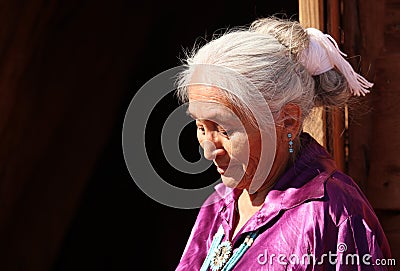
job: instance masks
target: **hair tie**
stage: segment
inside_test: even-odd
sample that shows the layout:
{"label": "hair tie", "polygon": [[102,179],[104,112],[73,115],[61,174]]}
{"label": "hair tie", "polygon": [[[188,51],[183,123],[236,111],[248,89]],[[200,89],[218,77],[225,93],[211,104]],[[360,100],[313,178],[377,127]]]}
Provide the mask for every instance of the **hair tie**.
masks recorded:
{"label": "hair tie", "polygon": [[371,92],[367,89],[372,88],[373,84],[357,73],[353,69],[349,62],[343,57],[348,56],[340,50],[335,40],[330,35],[326,34],[315,28],[307,28],[305,30],[308,35],[310,40],[309,47],[300,54],[299,60],[305,67],[312,76],[319,75],[330,70],[335,67],[344,75],[348,83],[351,93],[355,96],[365,95],[365,94]]}

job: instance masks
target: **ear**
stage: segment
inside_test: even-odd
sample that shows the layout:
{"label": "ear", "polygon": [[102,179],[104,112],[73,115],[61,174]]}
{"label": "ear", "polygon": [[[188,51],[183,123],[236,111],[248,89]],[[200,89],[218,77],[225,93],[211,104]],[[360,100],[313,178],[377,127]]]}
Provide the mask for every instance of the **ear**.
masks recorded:
{"label": "ear", "polygon": [[280,118],[283,127],[282,128],[283,132],[287,134],[290,133],[295,137],[297,136],[300,130],[301,124],[301,120],[302,112],[301,108],[297,105],[292,103],[288,103],[283,107],[281,111]]}

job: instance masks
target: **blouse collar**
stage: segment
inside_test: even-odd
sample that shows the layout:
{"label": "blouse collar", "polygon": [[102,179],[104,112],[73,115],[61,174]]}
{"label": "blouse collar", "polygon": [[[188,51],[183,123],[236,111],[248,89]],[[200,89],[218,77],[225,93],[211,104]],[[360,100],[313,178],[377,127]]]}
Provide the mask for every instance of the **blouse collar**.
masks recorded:
{"label": "blouse collar", "polygon": [[[265,200],[265,203],[255,216],[255,223],[249,223],[250,227],[245,231],[251,231],[269,222],[283,210],[287,210],[295,207],[307,201],[322,199],[325,194],[325,182],[335,170],[336,166],[334,161],[327,151],[305,132],[300,135],[301,147],[296,159],[280,178],[268,194]],[[242,191],[235,189],[227,188],[224,184],[220,183],[215,188],[219,197],[223,197],[223,203],[221,207],[220,213],[225,219],[229,217],[227,206],[235,202]]]}

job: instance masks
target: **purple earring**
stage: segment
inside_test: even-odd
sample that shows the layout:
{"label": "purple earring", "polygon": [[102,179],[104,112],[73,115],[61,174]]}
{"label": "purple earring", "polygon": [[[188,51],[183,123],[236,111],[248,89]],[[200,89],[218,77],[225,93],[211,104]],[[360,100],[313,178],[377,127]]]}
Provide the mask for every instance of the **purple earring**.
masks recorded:
{"label": "purple earring", "polygon": [[287,135],[289,139],[289,153],[293,153],[294,152],[293,145],[292,135],[291,133],[287,133],[289,134]]}

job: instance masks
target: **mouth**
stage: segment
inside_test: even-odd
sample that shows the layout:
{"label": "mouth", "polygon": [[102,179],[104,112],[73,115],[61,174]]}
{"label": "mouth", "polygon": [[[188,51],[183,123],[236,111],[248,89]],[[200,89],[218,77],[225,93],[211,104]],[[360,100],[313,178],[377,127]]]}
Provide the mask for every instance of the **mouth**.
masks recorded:
{"label": "mouth", "polygon": [[228,167],[221,167],[217,166],[217,170],[219,174],[224,175],[227,168]]}
{"label": "mouth", "polygon": [[218,173],[222,175],[224,175],[229,165],[230,164],[226,165],[219,165],[215,162],[213,163],[216,165]]}
{"label": "mouth", "polygon": [[236,179],[242,179],[245,173],[242,169],[241,165],[240,164],[232,163],[232,161],[228,164],[217,164],[214,160],[214,163],[217,169],[217,172],[222,176],[228,177]]}

